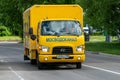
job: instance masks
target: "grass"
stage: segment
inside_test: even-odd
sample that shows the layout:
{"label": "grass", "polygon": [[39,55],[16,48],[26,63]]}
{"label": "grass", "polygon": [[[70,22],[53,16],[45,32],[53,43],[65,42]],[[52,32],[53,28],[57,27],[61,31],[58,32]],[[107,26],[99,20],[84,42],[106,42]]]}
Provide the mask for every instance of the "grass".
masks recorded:
{"label": "grass", "polygon": [[1,37],[0,35],[0,41],[21,41],[21,38],[18,36],[5,36]]}
{"label": "grass", "polygon": [[98,42],[105,41],[105,36],[90,36],[90,42]]}
{"label": "grass", "polygon": [[116,40],[116,38],[111,39],[113,40],[114,42],[108,43],[109,42],[105,42],[105,37],[103,36],[91,36],[90,40],[91,38],[90,42],[86,42],[86,49],[87,51],[100,52],[104,53],[113,54],[120,55],[120,43],[118,42],[116,42],[114,40]]}
{"label": "grass", "polygon": [[[99,36],[90,36],[90,42],[101,42],[105,41],[105,36],[101,36],[103,35]],[[112,37],[112,41],[114,41],[118,39],[116,37]]]}

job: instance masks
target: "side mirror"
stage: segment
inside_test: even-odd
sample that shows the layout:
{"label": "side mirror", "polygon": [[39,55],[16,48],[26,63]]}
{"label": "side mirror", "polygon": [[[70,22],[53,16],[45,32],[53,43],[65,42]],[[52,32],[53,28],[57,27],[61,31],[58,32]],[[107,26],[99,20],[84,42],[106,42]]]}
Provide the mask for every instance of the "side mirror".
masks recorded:
{"label": "side mirror", "polygon": [[29,29],[29,33],[30,35],[33,34],[33,28],[30,27]]}
{"label": "side mirror", "polygon": [[31,39],[34,40],[36,39],[36,36],[32,34],[31,36],[30,34]]}

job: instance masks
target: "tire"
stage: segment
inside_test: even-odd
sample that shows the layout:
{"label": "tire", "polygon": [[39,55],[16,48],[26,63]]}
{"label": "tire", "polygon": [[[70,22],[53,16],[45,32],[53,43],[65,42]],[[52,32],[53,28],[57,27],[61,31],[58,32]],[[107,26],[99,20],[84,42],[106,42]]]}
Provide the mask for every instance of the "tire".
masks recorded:
{"label": "tire", "polygon": [[31,60],[26,56],[24,55],[24,60]]}
{"label": "tire", "polygon": [[39,55],[37,53],[37,66],[39,70],[42,69],[43,69],[43,62],[42,64],[39,60]]}
{"label": "tire", "polygon": [[39,62],[37,66],[38,68],[38,70],[40,70],[44,69],[44,67],[43,63],[41,63]]}
{"label": "tire", "polygon": [[32,65],[35,65],[36,63],[36,59],[31,59],[30,61]]}
{"label": "tire", "polygon": [[24,51],[24,60],[30,60],[28,56],[27,56],[29,53],[29,49],[25,48]]}
{"label": "tire", "polygon": [[81,69],[82,67],[82,63],[80,62],[81,63],[76,63],[76,67],[77,69]]}

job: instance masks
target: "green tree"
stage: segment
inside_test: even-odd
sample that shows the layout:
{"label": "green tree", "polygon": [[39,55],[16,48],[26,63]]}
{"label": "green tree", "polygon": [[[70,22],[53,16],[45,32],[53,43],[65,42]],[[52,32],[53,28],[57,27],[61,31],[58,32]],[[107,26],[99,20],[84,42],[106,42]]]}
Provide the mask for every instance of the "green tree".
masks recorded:
{"label": "green tree", "polygon": [[98,29],[100,28],[104,28],[104,29],[107,33],[109,35],[114,35],[118,34],[116,32],[118,28],[120,31],[120,18],[119,20],[120,16],[120,0],[81,0],[77,2],[84,8],[84,13],[85,19],[84,19],[86,23],[88,23],[93,26],[93,27]]}
{"label": "green tree", "polygon": [[12,33],[13,35],[17,35],[22,36],[22,28],[23,30],[22,25],[23,24],[22,17],[23,11],[31,6],[35,4],[70,4],[75,3],[75,0],[0,0],[0,9],[1,7],[0,12],[0,25],[4,25],[8,27]]}

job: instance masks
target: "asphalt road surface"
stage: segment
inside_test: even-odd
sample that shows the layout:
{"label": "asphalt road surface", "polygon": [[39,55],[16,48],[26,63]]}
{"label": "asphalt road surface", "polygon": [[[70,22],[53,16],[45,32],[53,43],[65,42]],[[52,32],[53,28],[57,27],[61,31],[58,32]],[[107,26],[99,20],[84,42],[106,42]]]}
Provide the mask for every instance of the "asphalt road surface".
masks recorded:
{"label": "asphalt road surface", "polygon": [[82,69],[76,69],[74,65],[57,66],[55,67],[51,66],[46,69],[42,70],[38,70],[36,66],[35,65],[31,65],[29,61],[24,61],[23,58],[23,45],[21,44],[4,44],[0,43],[0,80],[120,80],[120,56],[116,56],[99,53],[101,54],[99,54],[88,52],[86,52],[86,56],[87,56],[86,60],[83,64]]}

